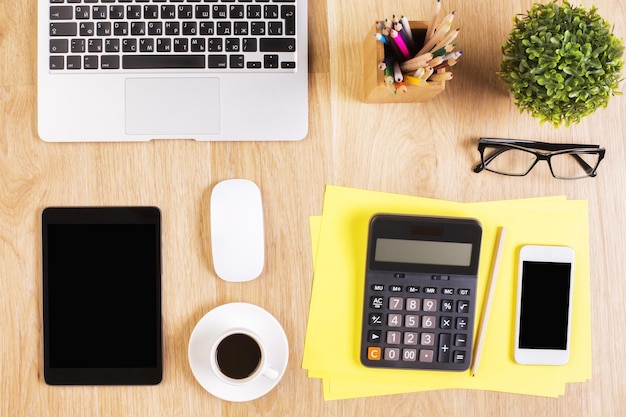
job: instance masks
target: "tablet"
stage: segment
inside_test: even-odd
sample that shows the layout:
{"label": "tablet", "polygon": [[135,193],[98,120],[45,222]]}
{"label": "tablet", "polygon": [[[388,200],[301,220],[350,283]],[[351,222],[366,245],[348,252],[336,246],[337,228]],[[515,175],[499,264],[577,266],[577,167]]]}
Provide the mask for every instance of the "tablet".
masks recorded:
{"label": "tablet", "polygon": [[161,215],[157,207],[51,207],[42,212],[43,319],[44,381],[50,385],[156,385],[162,380],[161,258]]}

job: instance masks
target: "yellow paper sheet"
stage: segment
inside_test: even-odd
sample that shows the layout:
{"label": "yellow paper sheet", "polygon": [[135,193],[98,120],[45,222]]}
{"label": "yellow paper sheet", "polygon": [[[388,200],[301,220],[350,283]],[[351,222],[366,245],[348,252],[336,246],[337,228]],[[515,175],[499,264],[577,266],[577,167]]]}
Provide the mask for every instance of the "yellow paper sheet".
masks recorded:
{"label": "yellow paper sheet", "polygon": [[[381,384],[374,381],[370,381],[333,379],[325,378],[323,380],[324,396],[326,400],[331,400],[396,394],[441,389],[438,387],[409,385],[385,383]],[[316,258],[322,218],[321,216],[310,217],[311,238],[314,263]],[[556,384],[551,382],[542,388],[542,396],[557,397],[565,393],[565,384]],[[507,389],[508,392],[519,393],[525,394],[527,389],[517,389],[515,387]],[[319,374],[314,371],[309,371],[309,377],[313,377],[324,378],[324,373]],[[531,207],[538,203],[538,199],[529,201]],[[528,203],[525,201],[517,200],[518,205]],[[553,200],[559,199],[557,198],[550,198]],[[547,198],[542,201],[548,201]]]}
{"label": "yellow paper sheet", "polygon": [[[560,198],[465,204],[338,187],[327,186],[323,212],[315,236],[316,222],[312,220],[312,245],[316,260],[315,273],[303,363],[310,376],[324,378],[325,398],[332,399],[446,388],[471,388],[551,396],[562,395],[565,382],[585,381],[591,374],[588,243],[586,201],[566,201]],[[427,214],[478,218],[483,225],[483,235],[477,304],[481,306],[494,245],[496,226],[505,225],[508,231],[481,366],[476,377],[470,377],[468,372],[457,373],[428,371],[373,369],[363,368],[358,359],[360,338],[365,257],[369,219],[376,212]],[[562,244],[572,246],[576,253],[575,285],[571,359],[567,366],[560,367],[518,366],[512,359],[515,294],[514,288],[518,249],[523,244]]]}

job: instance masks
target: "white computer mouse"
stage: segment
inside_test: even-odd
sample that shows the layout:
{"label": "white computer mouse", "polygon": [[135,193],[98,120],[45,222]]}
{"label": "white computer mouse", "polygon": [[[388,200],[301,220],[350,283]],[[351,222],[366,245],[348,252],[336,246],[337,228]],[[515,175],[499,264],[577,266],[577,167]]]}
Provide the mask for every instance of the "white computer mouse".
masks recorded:
{"label": "white computer mouse", "polygon": [[212,258],[215,271],[219,277],[227,281],[236,282],[243,282],[253,280],[260,275],[264,267],[264,225],[261,193],[257,185],[252,181],[245,179],[229,179],[218,183],[212,190],[210,201],[210,218]]}

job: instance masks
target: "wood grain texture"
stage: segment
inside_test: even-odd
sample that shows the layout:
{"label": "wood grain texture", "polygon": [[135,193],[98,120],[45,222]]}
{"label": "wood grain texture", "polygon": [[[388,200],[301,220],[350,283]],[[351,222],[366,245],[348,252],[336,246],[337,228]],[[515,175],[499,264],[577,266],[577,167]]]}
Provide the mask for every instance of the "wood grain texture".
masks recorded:
{"label": "wood grain texture", "polygon": [[[512,17],[529,9],[532,0],[466,2],[459,0],[443,0],[444,10],[456,10],[455,25],[462,27],[457,43],[465,52],[444,92],[427,103],[367,104],[361,100],[362,42],[375,20],[401,13],[415,20],[429,19],[435,0],[343,1],[309,0],[310,126],[308,137],[297,143],[198,143],[191,141],[162,141],[122,144],[50,144],[38,139],[36,121],[36,3],[32,0],[0,0],[0,331],[1,416],[309,416],[510,416],[626,416],[626,321],[623,304],[626,297],[626,258],[623,254],[626,232],[625,97],[614,97],[607,107],[572,127],[555,129],[518,112],[495,73],[499,69],[500,47],[511,28]],[[551,399],[491,392],[452,390],[328,402],[323,400],[321,383],[301,369],[313,271],[308,222],[309,216],[321,214],[324,185],[331,184],[460,201],[479,201],[557,195],[589,201],[593,350],[593,378],[585,383],[568,385],[565,397]],[[147,204],[159,206],[163,214],[163,299],[165,372],[162,384],[154,387],[49,387],[42,380],[40,211],[50,205]],[[232,404],[213,398],[196,383],[187,363],[187,344],[194,325],[210,309],[233,300],[262,305],[282,323],[290,342],[290,359],[286,375],[268,395],[250,403]],[[222,179],[246,177],[258,183],[264,199],[267,261],[262,277],[241,285],[219,281],[211,266],[209,239],[209,197],[211,188]],[[476,140],[484,136],[602,144],[608,151],[597,178],[577,181],[555,181],[543,165],[525,178],[509,178],[488,173],[474,174],[471,169],[477,161]],[[615,0],[595,0],[600,13],[612,23],[619,38],[626,34],[626,3]],[[590,0],[577,1],[590,8]]]}

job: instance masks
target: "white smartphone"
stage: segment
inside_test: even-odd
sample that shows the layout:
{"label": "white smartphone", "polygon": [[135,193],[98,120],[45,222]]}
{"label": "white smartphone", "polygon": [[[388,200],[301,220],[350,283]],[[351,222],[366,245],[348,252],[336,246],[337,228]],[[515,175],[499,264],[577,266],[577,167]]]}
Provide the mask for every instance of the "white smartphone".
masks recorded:
{"label": "white smartphone", "polygon": [[532,365],[564,365],[569,361],[574,267],[574,252],[572,248],[564,246],[544,246],[526,245],[521,248],[519,255],[519,265],[517,283],[516,327],[514,345],[514,358],[517,363]]}

